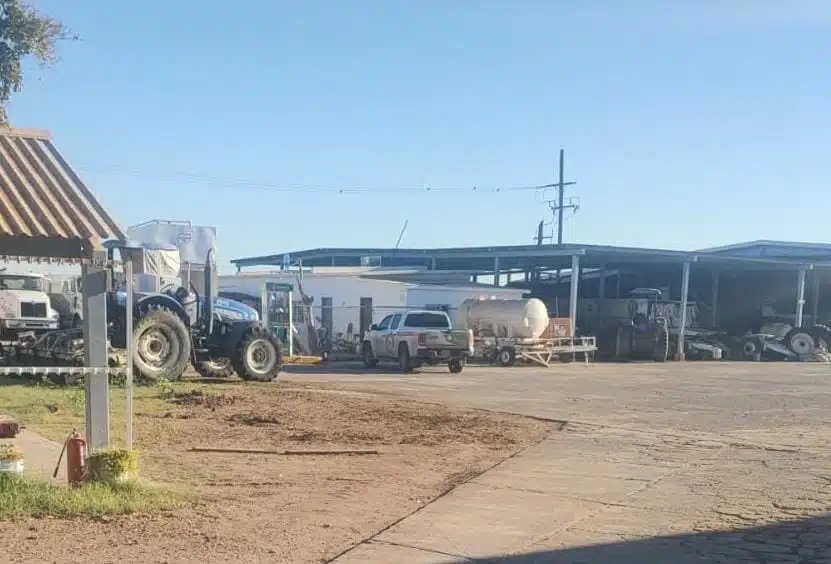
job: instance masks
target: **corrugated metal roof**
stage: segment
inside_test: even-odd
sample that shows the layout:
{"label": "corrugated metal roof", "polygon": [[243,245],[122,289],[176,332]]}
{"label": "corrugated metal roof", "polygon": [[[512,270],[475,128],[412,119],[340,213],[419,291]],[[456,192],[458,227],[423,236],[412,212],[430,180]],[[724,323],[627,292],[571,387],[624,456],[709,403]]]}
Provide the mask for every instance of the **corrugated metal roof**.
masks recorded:
{"label": "corrugated metal roof", "polygon": [[0,217],[0,236],[19,238],[37,238],[60,241],[75,240],[88,241],[93,243],[110,238],[125,238],[124,233],[54,146],[49,133],[37,130],[6,129],[0,131]]}

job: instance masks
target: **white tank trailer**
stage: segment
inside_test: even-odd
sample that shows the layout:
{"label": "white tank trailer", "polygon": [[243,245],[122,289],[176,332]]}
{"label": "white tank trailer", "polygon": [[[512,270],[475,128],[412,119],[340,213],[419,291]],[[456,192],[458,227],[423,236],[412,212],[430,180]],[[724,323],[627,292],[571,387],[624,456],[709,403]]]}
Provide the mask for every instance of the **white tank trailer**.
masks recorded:
{"label": "white tank trailer", "polygon": [[457,328],[471,330],[474,335],[475,356],[482,358],[492,363],[497,362],[504,366],[510,366],[521,360],[548,367],[553,358],[572,357],[577,353],[584,353],[587,361],[589,353],[596,351],[595,337],[565,337],[543,338],[544,334],[549,325],[549,313],[544,303],[537,298],[518,300],[486,299],[468,299],[461,303],[457,310],[456,321]]}
{"label": "white tank trailer", "polygon": [[543,335],[549,324],[549,316],[547,308],[541,300],[533,298],[518,300],[488,299],[469,299],[462,302],[457,311],[457,328],[472,330],[475,335],[492,337],[536,339]]}

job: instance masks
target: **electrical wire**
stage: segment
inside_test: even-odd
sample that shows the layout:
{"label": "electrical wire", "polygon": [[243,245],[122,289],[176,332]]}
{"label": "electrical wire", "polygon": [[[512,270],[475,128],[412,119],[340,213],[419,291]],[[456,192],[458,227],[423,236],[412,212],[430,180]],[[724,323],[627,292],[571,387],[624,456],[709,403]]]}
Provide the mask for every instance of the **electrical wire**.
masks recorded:
{"label": "electrical wire", "polygon": [[333,192],[339,195],[371,193],[391,194],[406,193],[490,193],[539,191],[551,187],[551,185],[539,185],[496,187],[473,186],[469,188],[439,188],[428,186],[417,188],[391,188],[356,186],[343,186],[319,184],[299,184],[266,182],[243,178],[225,179],[213,176],[182,172],[156,172],[144,171],[111,165],[101,165],[97,166],[77,166],[79,170],[90,172],[112,173],[139,178],[159,180],[224,188],[237,188],[261,190],[276,192]]}

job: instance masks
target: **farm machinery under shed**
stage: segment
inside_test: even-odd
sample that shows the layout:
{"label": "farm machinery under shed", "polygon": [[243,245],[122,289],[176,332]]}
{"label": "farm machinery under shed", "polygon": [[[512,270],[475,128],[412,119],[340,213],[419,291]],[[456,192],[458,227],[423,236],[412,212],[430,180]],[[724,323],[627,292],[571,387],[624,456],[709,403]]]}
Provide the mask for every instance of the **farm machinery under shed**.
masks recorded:
{"label": "farm machinery under shed", "polygon": [[[116,241],[106,244],[110,269],[108,274],[107,311],[109,365],[120,365],[127,342],[128,321],[127,308],[132,309],[132,360],[136,376],[149,381],[179,379],[190,363],[204,377],[228,377],[235,373],[245,380],[271,381],[276,377],[282,365],[282,352],[279,342],[259,319],[256,311],[238,302],[216,297],[216,278],[213,251],[208,253],[204,273],[204,295],[199,295],[192,283],[189,288],[174,283],[161,284],[156,291],[135,291],[132,305],[127,305],[126,274],[115,270],[114,252],[118,250],[122,263],[130,262],[132,271],[137,268],[139,274],[157,276],[160,281],[164,279],[163,274],[178,273],[178,265],[166,271],[162,268],[154,272],[148,265],[163,265],[164,261],[155,260],[153,250],[125,241]],[[84,343],[82,329],[70,328],[41,334],[21,335],[17,342],[4,344],[2,352],[7,365],[54,366],[77,366],[83,363]]]}

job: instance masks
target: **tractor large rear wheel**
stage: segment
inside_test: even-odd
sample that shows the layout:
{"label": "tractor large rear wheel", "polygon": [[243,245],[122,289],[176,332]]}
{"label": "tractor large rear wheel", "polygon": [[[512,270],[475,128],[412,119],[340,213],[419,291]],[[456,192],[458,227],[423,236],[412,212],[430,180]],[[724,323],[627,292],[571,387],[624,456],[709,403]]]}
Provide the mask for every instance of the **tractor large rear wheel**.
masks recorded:
{"label": "tractor large rear wheel", "polygon": [[165,309],[157,309],[149,312],[141,317],[135,325],[133,336],[133,356],[134,370],[139,378],[149,381],[170,380],[180,379],[190,361],[191,353],[191,342],[188,330],[182,319],[173,312]]}
{"label": "tractor large rear wheel", "polygon": [[246,333],[237,348],[235,356],[232,362],[235,370],[239,377],[247,381],[259,381],[266,382],[274,380],[282,369],[282,352],[280,344],[275,336],[265,329],[256,327]]}
{"label": "tractor large rear wheel", "polygon": [[663,362],[667,360],[669,356],[669,336],[667,328],[661,325],[655,327],[653,355],[653,360],[656,362]]}

